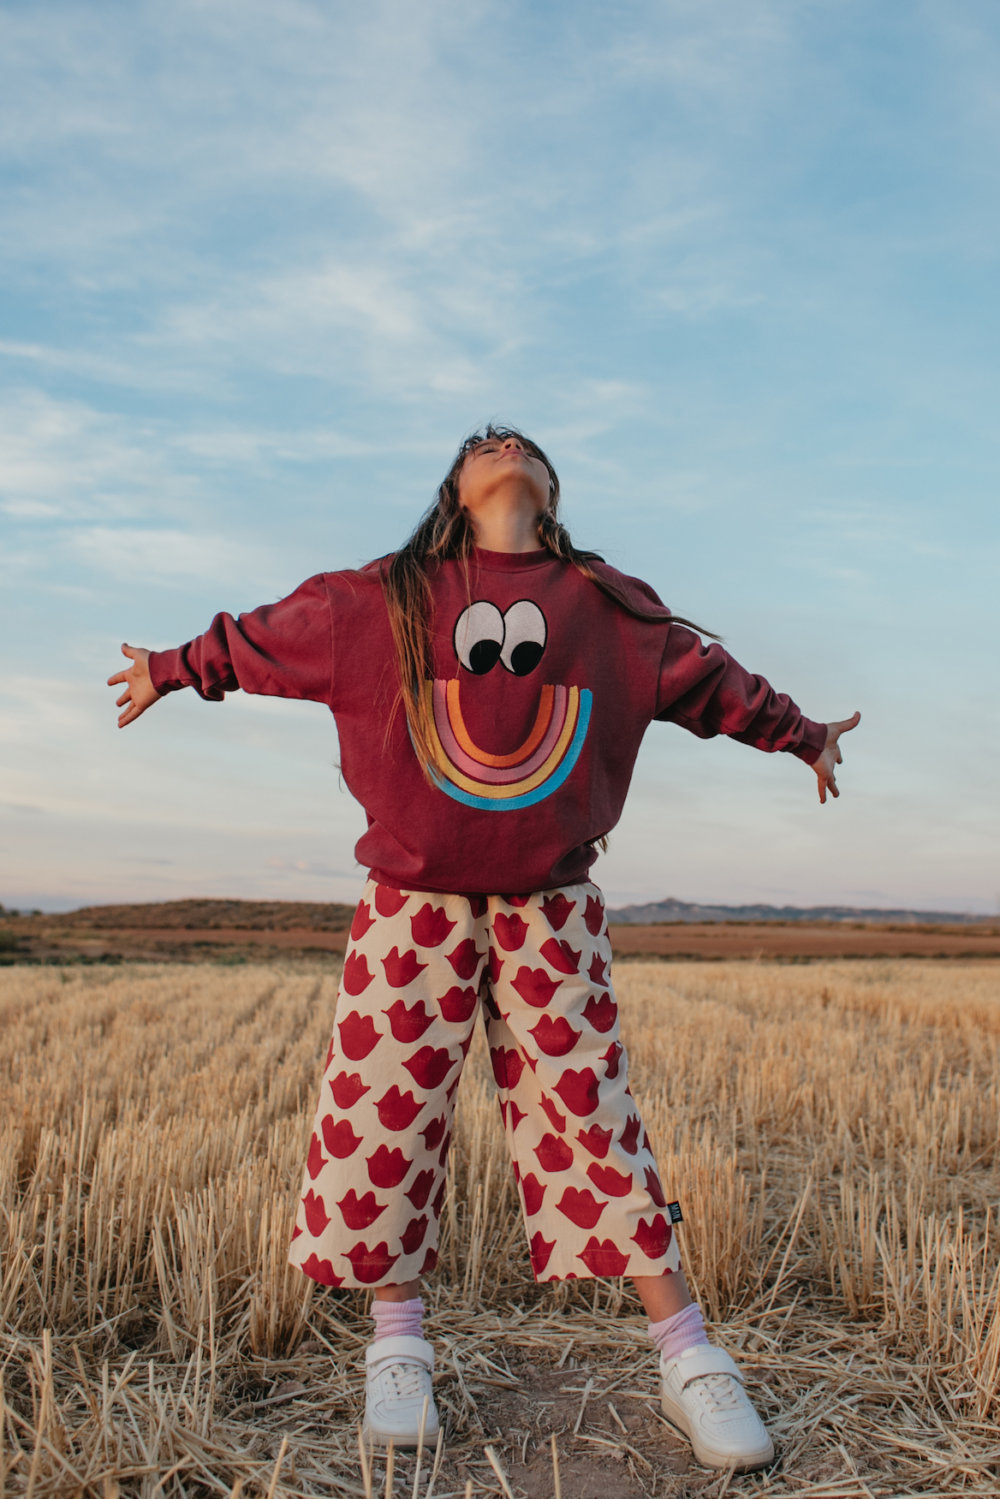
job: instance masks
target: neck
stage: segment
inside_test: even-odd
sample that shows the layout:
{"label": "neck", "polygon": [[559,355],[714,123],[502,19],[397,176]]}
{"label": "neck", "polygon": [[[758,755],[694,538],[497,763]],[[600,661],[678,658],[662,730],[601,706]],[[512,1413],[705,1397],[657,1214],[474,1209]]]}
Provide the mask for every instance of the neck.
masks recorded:
{"label": "neck", "polygon": [[476,547],[502,553],[523,553],[537,551],[541,545],[538,534],[538,515],[536,510],[498,506],[470,516]]}

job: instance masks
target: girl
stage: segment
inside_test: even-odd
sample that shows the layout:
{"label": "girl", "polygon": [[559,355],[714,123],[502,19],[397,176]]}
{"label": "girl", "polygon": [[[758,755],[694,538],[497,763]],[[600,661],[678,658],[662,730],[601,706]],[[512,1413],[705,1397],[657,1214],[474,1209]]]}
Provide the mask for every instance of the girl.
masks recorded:
{"label": "girl", "polygon": [[728,1354],[708,1344],[701,1315],[688,1293],[656,1164],[631,1094],[609,970],[611,952],[601,894],[588,878],[598,847],[619,818],[641,737],[652,719],[675,721],[703,738],[722,732],[765,751],[787,751],[815,768],[821,802],[837,794],[838,737],[860,720],[818,724],[671,613],[648,586],[577,550],[557,517],[559,481],[542,449],[513,429],[489,427],[464,442],[427,515],[402,550],[356,571],[317,575],[284,600],[238,617],[220,613],[205,634],[177,649],[153,653],[123,645],[132,665],[108,679],[123,686],[119,726],[130,724],[164,694],[188,685],[211,701],[234,689],[325,702],[337,719],[344,779],[367,813],[368,827],[355,852],[371,873],[354,919],[290,1253],[291,1261],[321,1284],[374,1289],[374,1339],[367,1352],[366,1430],[374,1441],[411,1445],[439,1429],[432,1393],[433,1350],[421,1335],[420,1278],[433,1268],[456,1088],[481,1005],[537,1281],[629,1275],[643,1303],[660,1356],[662,1408],[708,1466],[748,1469],[767,1465],[774,1449]]}

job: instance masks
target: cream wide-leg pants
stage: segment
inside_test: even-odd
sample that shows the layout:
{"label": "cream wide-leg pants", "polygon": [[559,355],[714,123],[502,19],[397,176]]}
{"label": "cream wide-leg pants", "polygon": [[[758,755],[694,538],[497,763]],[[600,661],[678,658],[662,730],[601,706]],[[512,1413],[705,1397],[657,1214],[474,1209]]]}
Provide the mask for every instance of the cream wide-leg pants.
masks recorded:
{"label": "cream wide-leg pants", "polygon": [[325,1285],[363,1287],[406,1282],[432,1270],[437,1258],[438,1223],[446,1187],[446,1165],[457,1087],[481,1001],[503,1123],[518,1185],[535,1280],[668,1274],[681,1268],[655,1163],[631,1093],[609,972],[611,954],[603,898],[591,882],[528,896],[464,896],[400,890],[368,881],[354,918],[289,1257],[306,1275]]}

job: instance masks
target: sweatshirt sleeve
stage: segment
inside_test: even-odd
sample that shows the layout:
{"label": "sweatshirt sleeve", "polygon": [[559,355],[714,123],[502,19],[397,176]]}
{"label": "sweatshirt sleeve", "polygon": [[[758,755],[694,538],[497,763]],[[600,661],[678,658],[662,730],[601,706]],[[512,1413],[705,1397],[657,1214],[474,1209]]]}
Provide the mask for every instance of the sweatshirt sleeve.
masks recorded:
{"label": "sweatshirt sleeve", "polygon": [[227,613],[218,613],[205,633],[180,647],[150,653],[149,668],[154,688],[161,695],[190,685],[205,700],[218,701],[237,688],[249,693],[330,703],[332,695],[333,663],[331,608],[325,575],[316,575],[284,599],[235,617]]}
{"label": "sweatshirt sleeve", "polygon": [[826,740],[826,725],[807,719],[788,695],[776,693],[762,677],[749,673],[718,643],[705,644],[696,633],[676,623],[668,628],[661,666],[656,719],[676,722],[701,738],[723,734],[764,751],[789,751],[810,765],[820,756]]}

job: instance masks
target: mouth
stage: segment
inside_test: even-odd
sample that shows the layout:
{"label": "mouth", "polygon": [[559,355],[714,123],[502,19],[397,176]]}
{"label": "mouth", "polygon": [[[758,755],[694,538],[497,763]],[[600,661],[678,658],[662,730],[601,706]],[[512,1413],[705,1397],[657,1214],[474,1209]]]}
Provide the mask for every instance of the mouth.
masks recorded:
{"label": "mouth", "polygon": [[532,728],[520,746],[510,753],[496,754],[477,745],[469,733],[461,711],[459,680],[453,679],[426,682],[424,689],[431,711],[435,764],[431,769],[437,786],[458,801],[487,810],[514,810],[541,802],[564,782],[575,765],[587,734],[593,696],[588,689],[547,684],[541,688],[538,710]]}

